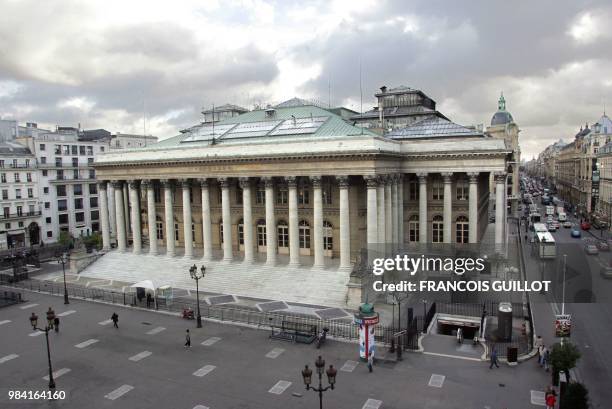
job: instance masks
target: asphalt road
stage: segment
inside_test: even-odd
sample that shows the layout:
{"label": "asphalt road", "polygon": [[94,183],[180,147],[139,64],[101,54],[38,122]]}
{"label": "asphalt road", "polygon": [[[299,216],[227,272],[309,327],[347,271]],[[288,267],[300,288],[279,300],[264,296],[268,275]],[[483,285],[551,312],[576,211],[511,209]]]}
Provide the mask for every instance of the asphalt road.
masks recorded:
{"label": "asphalt road", "polygon": [[[565,312],[572,315],[572,331],[570,340],[579,347],[582,355],[576,370],[579,381],[583,382],[589,390],[593,408],[609,408],[612,401],[612,357],[611,353],[612,327],[612,280],[603,279],[599,274],[600,267],[610,262],[612,254],[606,251],[597,255],[585,255],[583,246],[601,236],[599,231],[583,232],[580,239],[572,238],[570,234],[571,229],[561,227],[559,231],[552,233],[557,244],[558,256],[551,268],[557,274],[550,274],[557,279],[557,283],[562,283],[560,279],[563,268],[563,254],[567,254],[567,263],[572,271],[567,274],[567,280]],[[562,312],[562,296],[561,287],[557,285],[557,291],[552,295],[545,296],[538,294],[531,294],[532,309],[535,317],[536,333],[542,334],[545,341],[549,345],[560,340],[554,337],[554,315]],[[541,278],[540,262],[536,256],[531,253],[529,248],[525,246],[528,277],[535,280]],[[592,297],[590,302],[573,303],[577,292],[582,290],[584,295],[588,291],[592,291]],[[571,217],[570,221],[577,225],[579,221]],[[576,298],[581,299],[580,295]]]}
{"label": "asphalt road", "polygon": [[[312,345],[295,344],[269,339],[267,331],[204,321],[204,328],[196,330],[194,321],[186,321],[173,315],[77,300],[63,306],[62,298],[36,293],[25,293],[28,303],[0,309],[0,407],[5,408],[198,408],[318,408],[318,396],[304,389],[300,372],[306,362],[312,366],[319,353],[339,370],[336,389],[324,393],[324,408],[345,408],[494,409],[498,408],[521,409],[532,407],[532,390],[544,391],[549,378],[532,360],[513,368],[505,365],[492,371],[486,362],[415,353],[405,354],[405,360],[396,364],[378,363],[371,374],[362,362],[351,370],[351,363],[356,363],[357,344],[329,341],[319,351]],[[59,314],[63,313],[60,332],[50,334],[53,368],[63,374],[56,378],[57,390],[66,392],[67,399],[59,401],[9,401],[8,390],[46,390],[47,365],[44,335],[34,336],[28,320],[30,313],[35,312],[41,317],[50,305]],[[119,314],[119,330],[106,323],[114,310]],[[192,349],[183,347],[186,328],[192,329]],[[443,375],[441,387],[430,386],[432,375]]]}

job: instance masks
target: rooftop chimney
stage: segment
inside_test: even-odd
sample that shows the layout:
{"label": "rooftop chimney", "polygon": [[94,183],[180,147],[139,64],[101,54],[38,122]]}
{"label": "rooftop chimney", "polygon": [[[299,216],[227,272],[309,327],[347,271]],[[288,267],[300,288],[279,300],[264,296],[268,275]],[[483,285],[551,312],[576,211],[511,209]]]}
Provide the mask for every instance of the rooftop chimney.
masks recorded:
{"label": "rooftop chimney", "polygon": [[387,86],[383,86],[381,87],[380,88],[380,89],[382,93],[386,93],[387,89]]}

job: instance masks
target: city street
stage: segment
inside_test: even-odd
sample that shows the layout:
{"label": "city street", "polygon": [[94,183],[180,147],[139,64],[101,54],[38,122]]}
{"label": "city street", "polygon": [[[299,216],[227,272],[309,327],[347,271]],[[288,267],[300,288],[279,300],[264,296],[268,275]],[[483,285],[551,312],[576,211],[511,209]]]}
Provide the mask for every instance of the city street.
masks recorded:
{"label": "city street", "polygon": [[[318,353],[338,369],[336,389],[324,393],[324,408],[499,408],[525,408],[537,403],[549,380],[533,359],[514,368],[502,364],[500,369],[489,369],[488,362],[414,353],[404,355],[405,360],[397,364],[378,362],[371,375],[364,363],[357,363],[357,344],[329,341],[318,351],[315,346],[270,340],[266,329],[257,330],[249,328],[205,322],[203,329],[195,329],[195,321],[185,321],[177,316],[72,299],[70,305],[63,305],[61,297],[25,292],[28,303],[0,309],[0,324],[3,336],[0,342],[0,375],[3,379],[0,401],[1,407],[54,408],[128,408],[309,408],[318,407],[318,396],[304,388],[300,372],[307,363],[312,369]],[[44,334],[33,332],[28,319],[31,312],[37,312],[40,324],[49,305],[61,316],[61,332],[50,334],[51,352],[57,390],[66,392],[66,400],[57,402],[9,401],[8,390],[47,390],[47,366]],[[108,319],[115,310],[119,315],[119,329],[115,329]],[[192,348],[188,349],[183,346],[187,327],[191,331]]]}
{"label": "city street", "polygon": [[[571,303],[571,292],[567,291],[565,313],[572,315],[572,333],[570,338],[580,349],[582,356],[575,371],[577,378],[587,386],[593,408],[607,408],[612,400],[610,368],[612,364],[612,358],[609,352],[610,339],[612,339],[612,281],[601,278],[599,274],[600,267],[609,263],[611,257],[609,251],[595,255],[585,255],[583,246],[600,236],[600,232],[596,230],[591,233],[583,231],[580,239],[572,238],[569,232],[573,229],[560,227],[553,235],[557,244],[557,259],[551,262],[560,275],[563,267],[563,254],[567,254],[568,265],[577,265],[583,280],[574,289],[588,289],[593,291],[596,303]],[[542,335],[546,344],[550,345],[561,340],[554,337],[554,315],[562,312],[562,293],[558,292],[552,295],[531,294],[531,300],[537,334]],[[524,242],[528,279],[534,280],[540,279],[539,260]],[[572,274],[567,274],[568,288],[571,287]],[[574,218],[569,216],[570,221],[575,225],[580,222]],[[586,275],[590,281],[584,280]]]}

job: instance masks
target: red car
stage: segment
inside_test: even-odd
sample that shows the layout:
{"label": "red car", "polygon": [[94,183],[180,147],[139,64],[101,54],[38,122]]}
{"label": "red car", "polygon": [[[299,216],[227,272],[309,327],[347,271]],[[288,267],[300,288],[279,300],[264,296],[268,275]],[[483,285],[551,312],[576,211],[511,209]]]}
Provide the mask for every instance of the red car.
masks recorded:
{"label": "red car", "polygon": [[581,222],[580,226],[582,230],[589,230],[591,228],[591,224],[588,222],[585,221]]}

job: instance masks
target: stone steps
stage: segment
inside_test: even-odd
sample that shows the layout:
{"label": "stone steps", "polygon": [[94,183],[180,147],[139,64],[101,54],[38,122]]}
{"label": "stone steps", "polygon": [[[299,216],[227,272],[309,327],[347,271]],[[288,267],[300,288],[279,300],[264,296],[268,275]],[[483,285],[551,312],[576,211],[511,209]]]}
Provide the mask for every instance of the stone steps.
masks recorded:
{"label": "stone steps", "polygon": [[[207,276],[200,283],[200,289],[209,292],[239,296],[326,306],[345,307],[347,290],[350,272],[333,269],[317,269],[310,267],[298,267],[285,265],[269,266],[261,263],[247,264],[240,262],[209,261],[205,263]],[[195,264],[199,268],[203,263],[198,259],[187,259],[180,257],[152,256],[145,254],[140,255],[111,251],[86,268],[80,275],[86,277],[108,279],[132,283],[151,278],[157,285],[170,285],[175,288],[194,289],[195,285],[189,274],[189,267]]]}

